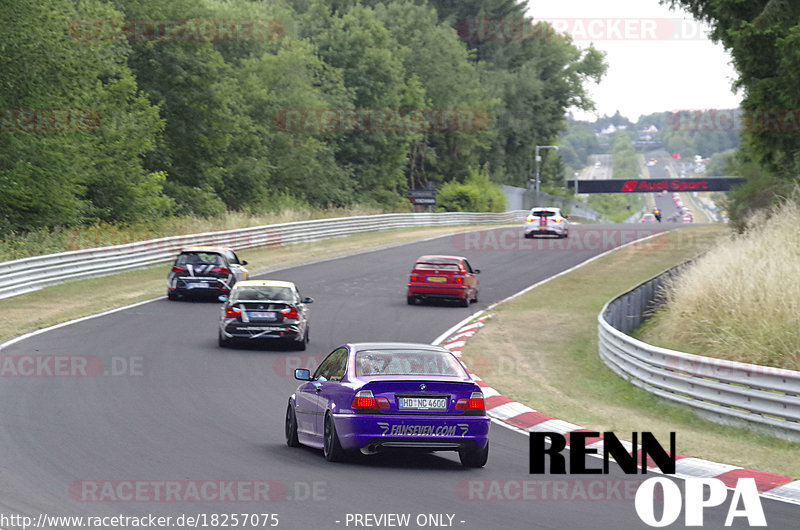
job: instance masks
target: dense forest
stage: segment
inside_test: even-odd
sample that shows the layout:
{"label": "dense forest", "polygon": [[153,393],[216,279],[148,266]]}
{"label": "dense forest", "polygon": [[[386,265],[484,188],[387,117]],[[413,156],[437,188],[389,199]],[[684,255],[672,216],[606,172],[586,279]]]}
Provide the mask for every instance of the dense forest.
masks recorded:
{"label": "dense forest", "polygon": [[492,20],[512,20],[526,26],[525,3],[517,0],[275,0],[4,0],[0,5],[0,206],[0,234],[99,222],[132,222],[173,215],[211,216],[227,211],[264,212],[294,204],[324,207],[363,204],[389,209],[408,204],[405,191],[435,185],[457,199],[470,196],[458,186],[486,187],[489,182],[522,185],[530,175],[534,145],[554,143],[565,128],[567,108],[592,109],[584,85],[600,80],[605,70],[603,54],[590,47],[581,50],[567,38],[541,28],[525,32],[540,38],[516,38],[514,33],[492,31]]}

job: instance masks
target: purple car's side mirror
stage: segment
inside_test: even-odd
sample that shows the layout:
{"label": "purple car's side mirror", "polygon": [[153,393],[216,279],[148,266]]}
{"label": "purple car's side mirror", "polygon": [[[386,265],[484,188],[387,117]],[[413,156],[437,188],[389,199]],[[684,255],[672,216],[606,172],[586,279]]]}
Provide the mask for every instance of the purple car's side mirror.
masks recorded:
{"label": "purple car's side mirror", "polygon": [[295,369],[295,379],[305,381],[310,381],[311,379],[310,370],[306,369]]}

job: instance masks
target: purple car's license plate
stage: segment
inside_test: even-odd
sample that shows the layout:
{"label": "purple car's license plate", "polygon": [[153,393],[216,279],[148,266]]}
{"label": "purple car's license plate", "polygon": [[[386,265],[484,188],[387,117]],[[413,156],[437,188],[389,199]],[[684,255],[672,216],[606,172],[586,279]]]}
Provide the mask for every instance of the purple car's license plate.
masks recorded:
{"label": "purple car's license plate", "polygon": [[447,406],[447,398],[441,398],[409,397],[398,397],[397,400],[399,410],[446,410]]}

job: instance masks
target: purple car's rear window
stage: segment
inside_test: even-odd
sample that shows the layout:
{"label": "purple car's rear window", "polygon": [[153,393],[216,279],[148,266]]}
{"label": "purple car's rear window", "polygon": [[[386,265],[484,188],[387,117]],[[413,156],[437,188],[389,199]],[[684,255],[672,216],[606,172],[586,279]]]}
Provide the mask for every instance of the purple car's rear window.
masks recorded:
{"label": "purple car's rear window", "polygon": [[367,350],[357,351],[355,359],[357,376],[390,375],[427,375],[461,377],[466,377],[467,373],[459,362],[450,353],[428,350],[390,350]]}

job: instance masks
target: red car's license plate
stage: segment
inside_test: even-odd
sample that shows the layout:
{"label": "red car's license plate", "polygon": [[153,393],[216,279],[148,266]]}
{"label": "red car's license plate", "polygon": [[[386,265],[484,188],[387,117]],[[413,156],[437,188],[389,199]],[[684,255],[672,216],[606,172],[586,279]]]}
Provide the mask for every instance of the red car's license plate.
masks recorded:
{"label": "red car's license plate", "polygon": [[447,281],[447,277],[435,276],[428,276],[427,279],[430,282],[443,283]]}

